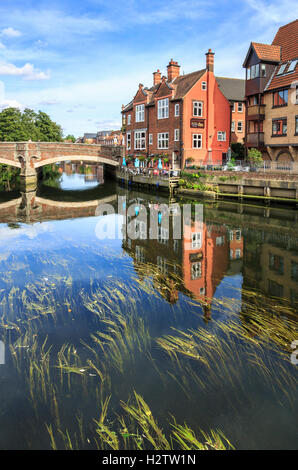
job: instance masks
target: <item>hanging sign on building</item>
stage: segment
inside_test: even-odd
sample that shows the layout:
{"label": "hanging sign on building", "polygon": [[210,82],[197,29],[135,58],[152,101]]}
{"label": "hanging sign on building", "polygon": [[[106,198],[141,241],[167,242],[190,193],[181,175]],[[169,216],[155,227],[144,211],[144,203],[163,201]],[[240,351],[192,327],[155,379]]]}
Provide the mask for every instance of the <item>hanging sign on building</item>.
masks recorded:
{"label": "hanging sign on building", "polygon": [[203,119],[192,118],[190,122],[190,127],[195,128],[204,128],[205,126],[205,120]]}

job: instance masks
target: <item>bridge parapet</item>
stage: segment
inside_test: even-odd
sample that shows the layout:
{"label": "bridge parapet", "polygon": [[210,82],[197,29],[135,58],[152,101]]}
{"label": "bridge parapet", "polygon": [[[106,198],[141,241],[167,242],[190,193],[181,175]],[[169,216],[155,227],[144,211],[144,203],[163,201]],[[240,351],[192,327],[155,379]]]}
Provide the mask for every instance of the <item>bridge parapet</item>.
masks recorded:
{"label": "bridge parapet", "polygon": [[98,144],[89,144],[58,142],[34,142],[28,141],[26,142],[0,142],[0,163],[10,165],[21,168],[21,174],[26,180],[36,184],[36,169],[47,164],[70,160],[75,161],[81,161],[108,164],[114,166],[118,166],[120,162],[120,158],[124,155],[125,149],[122,145],[117,147]]}

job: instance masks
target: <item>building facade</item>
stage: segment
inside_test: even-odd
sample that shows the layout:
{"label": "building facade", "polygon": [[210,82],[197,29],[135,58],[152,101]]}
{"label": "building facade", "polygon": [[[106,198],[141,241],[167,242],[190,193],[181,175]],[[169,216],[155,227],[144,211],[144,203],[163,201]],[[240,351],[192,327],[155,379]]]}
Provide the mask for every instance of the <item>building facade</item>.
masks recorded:
{"label": "building facade", "polygon": [[298,24],[298,19],[279,29],[271,45],[252,42],[243,65],[246,69],[246,101],[247,105],[246,118],[246,145],[248,149],[254,147],[260,150],[269,167],[288,170],[294,163],[298,163]]}
{"label": "building facade", "polygon": [[123,130],[125,134],[126,156],[139,156],[151,164],[157,157],[167,161],[172,168],[183,168],[191,161],[193,165],[208,164],[217,165],[225,161],[228,150],[232,142],[243,141],[245,129],[245,106],[244,102],[245,88],[245,80],[214,77],[214,54],[210,49],[206,55],[206,68],[201,70],[184,75],[180,75],[180,66],[172,58],[167,67],[167,77],[162,75],[159,70],[153,73],[153,86],[147,89],[140,83],[137,92],[132,101],[127,105],[122,107]]}

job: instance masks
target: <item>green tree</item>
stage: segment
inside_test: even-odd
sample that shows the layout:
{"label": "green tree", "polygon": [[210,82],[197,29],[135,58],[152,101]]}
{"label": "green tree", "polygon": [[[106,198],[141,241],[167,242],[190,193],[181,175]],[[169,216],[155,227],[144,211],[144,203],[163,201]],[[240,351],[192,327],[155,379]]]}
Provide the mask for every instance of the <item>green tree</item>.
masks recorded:
{"label": "green tree", "polygon": [[25,136],[24,140],[28,140],[37,141],[41,140],[40,132],[39,131],[36,125],[37,115],[33,110],[26,108],[23,112],[21,118],[22,128],[25,135]]}
{"label": "green tree", "polygon": [[0,141],[26,141],[30,140],[35,141],[47,141],[45,142],[56,141],[61,142],[63,139],[62,129],[59,125],[52,121],[50,117],[45,113],[40,111],[36,114],[33,110],[26,108],[22,113],[19,109],[13,108],[6,108],[0,114]]}
{"label": "green tree", "polygon": [[22,114],[19,109],[13,108],[8,108],[3,110],[0,114],[0,141],[21,141],[25,139],[25,133],[23,129],[22,120]]}
{"label": "green tree", "polygon": [[258,168],[258,167],[262,167],[264,162],[263,163],[262,153],[258,150],[255,148],[251,148],[248,152],[248,159],[251,166]]}
{"label": "green tree", "polygon": [[74,136],[69,134],[69,135],[66,136],[64,140],[66,141],[70,141],[74,143],[75,143],[76,139]]}
{"label": "green tree", "polygon": [[61,126],[52,121],[49,116],[45,113],[41,111],[37,115],[36,122],[36,126],[40,134],[40,140],[46,142],[56,141],[59,142],[63,141],[63,135]]}
{"label": "green tree", "polygon": [[245,147],[242,143],[238,142],[236,143],[232,143],[231,145],[232,155],[234,158],[243,160],[245,157]]}

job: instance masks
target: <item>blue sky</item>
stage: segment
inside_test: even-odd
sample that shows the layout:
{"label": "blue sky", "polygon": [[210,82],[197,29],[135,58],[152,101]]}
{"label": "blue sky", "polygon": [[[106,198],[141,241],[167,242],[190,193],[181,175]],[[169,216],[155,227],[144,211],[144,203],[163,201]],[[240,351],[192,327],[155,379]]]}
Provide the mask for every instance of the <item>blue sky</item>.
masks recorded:
{"label": "blue sky", "polygon": [[54,120],[62,125],[65,134],[72,133],[76,136],[102,129],[119,128],[121,121],[121,103],[126,104],[135,93],[140,82],[147,86],[152,85],[152,74],[158,67],[165,74],[169,58],[177,60],[181,66],[181,73],[187,73],[205,67],[205,52],[211,47],[215,53],[215,71],[218,76],[243,77],[242,64],[251,41],[270,43],[279,26],[297,18],[297,0],[215,0],[173,0],[169,1],[119,0],[58,0],[1,0],[0,7],[0,107],[14,106],[27,107],[47,112]]}

